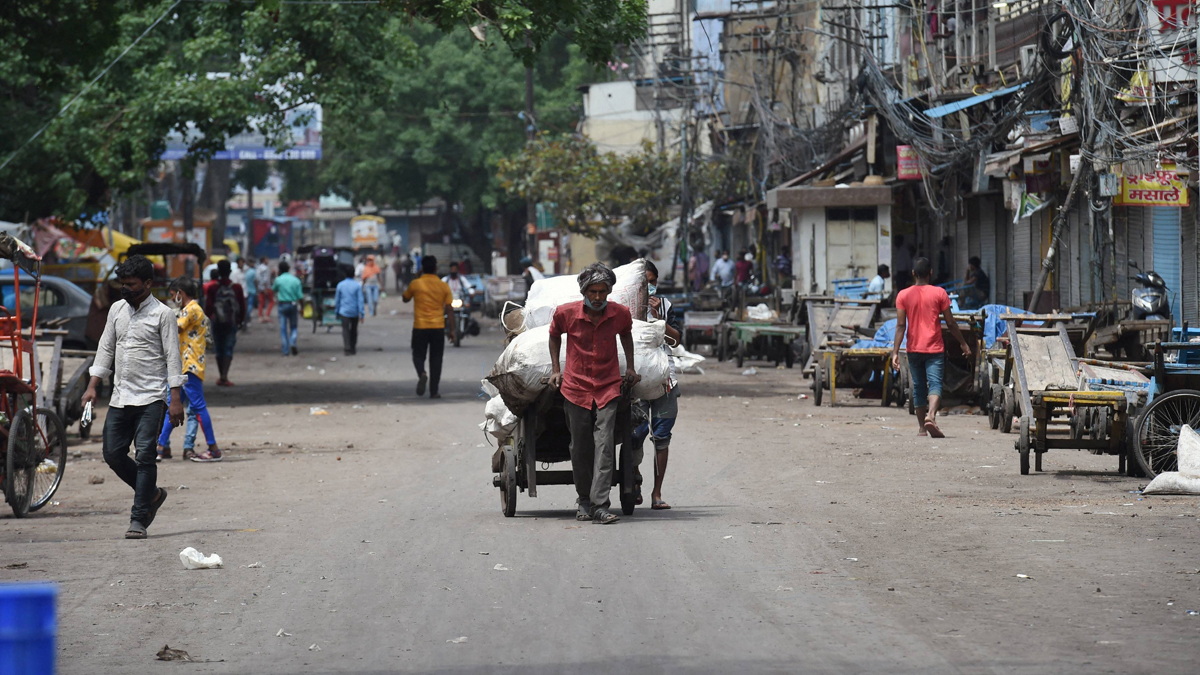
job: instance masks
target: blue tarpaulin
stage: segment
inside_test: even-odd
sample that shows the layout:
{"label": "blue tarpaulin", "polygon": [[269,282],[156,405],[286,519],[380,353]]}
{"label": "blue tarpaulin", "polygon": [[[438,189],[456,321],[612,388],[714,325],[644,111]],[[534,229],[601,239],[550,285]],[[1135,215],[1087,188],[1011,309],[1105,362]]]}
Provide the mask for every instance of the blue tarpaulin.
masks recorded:
{"label": "blue tarpaulin", "polygon": [[971,97],[955,102],[929,109],[925,113],[928,117],[939,118],[944,116],[970,107],[987,101],[995,97],[1013,93],[1022,89],[1031,83],[1027,82],[1022,84],[1005,88]]}

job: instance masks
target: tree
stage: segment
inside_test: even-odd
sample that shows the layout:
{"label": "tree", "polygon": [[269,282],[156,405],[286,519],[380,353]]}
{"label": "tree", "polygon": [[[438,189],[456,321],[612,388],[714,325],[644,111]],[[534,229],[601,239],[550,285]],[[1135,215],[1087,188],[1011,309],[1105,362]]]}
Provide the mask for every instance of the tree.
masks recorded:
{"label": "tree", "polygon": [[[543,203],[551,203],[570,231],[595,236],[599,229],[613,224],[628,216],[637,230],[646,233],[677,215],[680,205],[680,155],[676,152],[659,152],[651,142],[645,142],[639,152],[634,154],[600,153],[588,139],[575,135],[553,137],[542,135],[513,156],[500,162],[498,168],[500,184],[512,194]],[[693,206],[705,200],[722,198],[729,182],[726,165],[718,161],[697,162],[690,168],[689,179]]]}

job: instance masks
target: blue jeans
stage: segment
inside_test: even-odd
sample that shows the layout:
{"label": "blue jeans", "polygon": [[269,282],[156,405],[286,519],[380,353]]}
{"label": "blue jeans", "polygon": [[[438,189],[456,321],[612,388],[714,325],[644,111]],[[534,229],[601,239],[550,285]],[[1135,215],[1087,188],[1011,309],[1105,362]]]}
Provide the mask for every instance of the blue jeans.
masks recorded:
{"label": "blue jeans", "polygon": [[641,415],[635,415],[635,420],[643,414],[646,419],[638,424],[632,434],[635,466],[639,466],[644,456],[643,445],[648,435],[652,439],[657,452],[668,448],[672,437],[672,432],[678,413],[678,386],[657,399],[650,401],[641,401],[637,403]]}
{"label": "blue jeans", "polygon": [[282,354],[286,356],[290,354],[292,348],[296,346],[298,338],[298,326],[299,316],[298,305],[294,302],[282,302],[277,305],[281,338]]}
{"label": "blue jeans", "polygon": [[[158,495],[155,437],[167,413],[167,405],[160,400],[150,404],[141,406],[110,407],[106,416],[103,437],[103,458],[116,475],[135,491],[130,520],[144,524],[150,506]],[[133,460],[128,456],[131,443],[135,450]]]}
{"label": "blue jeans", "polygon": [[380,287],[376,285],[370,285],[364,284],[363,288],[366,307],[371,316],[375,316],[380,294]]}
{"label": "blue jeans", "polygon": [[[203,428],[206,441],[210,446],[216,445],[215,435],[203,392],[203,382],[195,373],[187,373],[187,380],[181,389],[184,402],[187,407],[187,421],[183,446],[185,450],[194,449],[198,426]],[[170,436],[173,429],[168,418],[164,424],[157,443],[165,448],[170,448]],[[168,393],[168,406],[170,401]]]}
{"label": "blue jeans", "polygon": [[220,326],[214,324],[212,328],[213,332],[214,348],[215,355],[219,358],[232,358],[237,340],[237,329],[236,325]]}
{"label": "blue jeans", "polygon": [[919,353],[909,352],[907,356],[913,387],[913,401],[914,407],[927,407],[928,396],[941,396],[945,357],[943,353]]}

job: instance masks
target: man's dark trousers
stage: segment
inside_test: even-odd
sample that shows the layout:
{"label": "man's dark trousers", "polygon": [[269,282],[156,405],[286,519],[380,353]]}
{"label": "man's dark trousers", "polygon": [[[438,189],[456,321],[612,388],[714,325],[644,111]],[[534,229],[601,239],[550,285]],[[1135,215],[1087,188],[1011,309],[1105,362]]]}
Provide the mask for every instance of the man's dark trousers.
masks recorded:
{"label": "man's dark trousers", "polygon": [[359,317],[338,316],[341,319],[344,350],[347,354],[352,354],[356,353],[356,349],[358,334]]}
{"label": "man's dark trousers", "polygon": [[429,389],[431,396],[438,393],[446,336],[444,328],[430,329],[418,329],[414,328],[412,332],[412,352],[414,365],[418,374],[425,373],[425,361],[427,349],[429,356]]}
{"label": "man's dark trousers", "polygon": [[[145,525],[150,505],[158,495],[156,453],[156,439],[162,428],[167,407],[165,402],[157,401],[150,404],[141,406],[110,407],[106,417],[103,439],[103,457],[115,474],[136,491],[130,519]],[[132,442],[135,450],[134,460],[129,457],[129,449]]]}

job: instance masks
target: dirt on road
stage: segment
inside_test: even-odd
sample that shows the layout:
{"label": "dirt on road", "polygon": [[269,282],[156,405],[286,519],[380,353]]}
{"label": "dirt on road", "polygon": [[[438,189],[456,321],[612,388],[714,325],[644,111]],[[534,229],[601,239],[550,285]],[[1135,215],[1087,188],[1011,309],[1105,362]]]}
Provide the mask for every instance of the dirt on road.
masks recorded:
{"label": "dirt on road", "polygon": [[[207,465],[171,460],[160,465],[159,481],[171,494],[145,541],[122,540],[132,495],[101,460],[100,442],[76,443],[56,503],[22,521],[0,513],[0,581],[51,580],[59,584],[59,666],[62,673],[149,673],[178,668],[207,673],[518,673],[640,672],[1005,673],[1195,673],[1200,644],[1200,574],[1200,498],[1138,495],[1145,481],[1117,475],[1115,459],[1071,450],[1048,453],[1043,474],[1020,476],[1011,436],[988,429],[985,416],[944,417],[945,439],[917,438],[914,419],[902,410],[840,395],[838,407],[815,407],[797,371],[756,364],[756,375],[709,360],[704,375],[685,376],[664,496],[672,511],[639,510],[613,527],[574,522],[572,489],[547,486],[536,500],[520,494],[517,518],[503,518],[491,476],[479,383],[503,345],[493,322],[459,349],[448,347],[441,402],[417,398],[408,342],[410,308],[389,297],[362,328],[358,356],[344,357],[339,333],[302,329],[299,357],[281,358],[275,325],[256,324],[239,341],[231,387],[205,389],[226,461]],[[223,556],[223,569],[185,571],[178,554],[186,546]],[[154,656],[166,643],[204,663],[164,664]]]}

